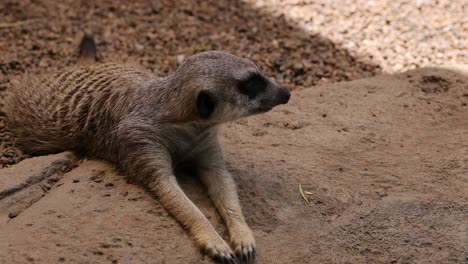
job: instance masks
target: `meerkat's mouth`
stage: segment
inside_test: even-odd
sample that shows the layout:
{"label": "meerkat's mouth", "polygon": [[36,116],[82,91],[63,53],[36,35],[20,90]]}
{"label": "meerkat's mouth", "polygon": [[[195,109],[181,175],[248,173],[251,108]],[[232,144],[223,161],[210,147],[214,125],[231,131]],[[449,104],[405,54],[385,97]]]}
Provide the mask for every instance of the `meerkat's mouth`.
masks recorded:
{"label": "meerkat's mouth", "polygon": [[258,108],[257,108],[252,111],[253,114],[257,114],[269,112],[271,109],[272,111],[273,106],[263,106]]}

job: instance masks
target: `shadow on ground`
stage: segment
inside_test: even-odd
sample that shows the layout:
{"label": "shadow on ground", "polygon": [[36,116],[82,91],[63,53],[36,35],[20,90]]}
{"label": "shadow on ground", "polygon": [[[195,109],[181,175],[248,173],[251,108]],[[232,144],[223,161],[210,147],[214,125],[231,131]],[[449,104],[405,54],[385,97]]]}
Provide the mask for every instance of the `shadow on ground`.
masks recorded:
{"label": "shadow on ground", "polygon": [[5,0],[0,5],[1,22],[27,21],[24,25],[0,28],[0,61],[1,85],[5,86],[9,77],[25,72],[42,72],[56,69],[75,63],[76,47],[84,31],[96,37],[102,61],[128,60],[135,61],[158,74],[165,74],[175,69],[180,59],[195,52],[207,49],[223,49],[241,56],[249,57],[259,63],[268,74],[273,75],[281,82],[292,89],[309,87],[321,81],[340,81],[372,76],[381,71],[379,66],[353,58],[346,49],[321,36],[319,32],[310,33],[303,30],[296,24],[282,16],[274,16],[241,1],[132,1],[132,3],[125,1],[47,1]]}
{"label": "shadow on ground", "polygon": [[[374,75],[380,71],[379,66],[359,60],[351,56],[347,50],[316,33],[310,33],[303,30],[295,23],[287,20],[282,16],[273,16],[240,1],[175,1],[135,1],[131,3],[124,1],[48,1],[4,0],[0,5],[0,23],[11,23],[22,21],[26,23],[0,27],[0,97],[5,95],[5,90],[11,86],[11,80],[20,76],[26,72],[33,73],[50,72],[76,63],[77,45],[84,33],[91,34],[96,38],[101,61],[112,61],[135,62],[154,72],[158,75],[164,75],[174,70],[178,66],[178,61],[191,54],[207,49],[223,49],[238,55],[248,57],[256,61],[269,76],[273,76],[281,83],[291,89],[302,89],[322,82],[351,80]],[[4,143],[0,160],[0,166],[12,165],[24,158],[16,148],[6,148]],[[5,125],[0,117],[0,137],[5,142],[11,142],[12,135],[3,133]],[[0,110],[3,104],[0,98]]]}

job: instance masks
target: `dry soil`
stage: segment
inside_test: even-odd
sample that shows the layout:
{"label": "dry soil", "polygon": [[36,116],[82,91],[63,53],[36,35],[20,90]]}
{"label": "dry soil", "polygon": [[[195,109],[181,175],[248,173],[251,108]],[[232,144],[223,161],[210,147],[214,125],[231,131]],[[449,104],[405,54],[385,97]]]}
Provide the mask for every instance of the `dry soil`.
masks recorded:
{"label": "dry soil", "polygon": [[[423,69],[392,76],[384,76],[344,83],[319,86],[294,92],[290,103],[270,113],[228,124],[223,134],[226,158],[238,184],[241,201],[247,221],[255,232],[258,241],[259,263],[466,263],[466,236],[468,209],[467,181],[468,169],[468,125],[467,121],[468,79],[466,74],[444,69]],[[0,263],[211,263],[194,248],[190,238],[153,198],[139,187],[128,183],[107,165],[97,161],[82,160],[68,173],[50,169],[43,181],[2,198],[0,202],[2,217],[0,225]],[[205,193],[193,175],[180,175],[180,182],[192,198],[209,217],[219,231],[225,234],[225,230]],[[49,166],[50,160],[62,160],[65,155],[57,157],[27,159],[12,167],[0,171],[5,186],[16,186],[22,182],[11,178],[20,176],[10,170],[25,170],[35,177],[42,176],[47,169],[37,169],[40,164]],[[299,193],[299,183],[307,194],[308,204]],[[59,161],[65,172],[70,164]]]}
{"label": "dry soil", "polygon": [[[258,263],[467,263],[468,181],[468,70],[460,68],[429,68],[347,82],[331,83],[373,76],[380,72],[381,66],[356,56],[344,47],[317,33],[312,33],[283,17],[271,15],[245,2],[224,1],[180,2],[175,4],[171,1],[148,2],[80,1],[5,1],[0,6],[0,46],[0,87],[6,93],[11,87],[11,80],[27,72],[38,73],[55,70],[75,62],[76,46],[84,31],[96,35],[101,61],[135,61],[159,75],[173,70],[184,56],[208,48],[220,48],[256,60],[267,73],[294,90],[290,103],[265,114],[228,124],[224,130],[222,140],[229,167],[237,181],[241,202],[247,221],[255,233],[258,244]],[[6,144],[2,148],[0,179],[0,263],[213,263],[196,249],[188,235],[151,195],[138,186],[129,183],[108,164],[93,160],[79,159],[68,153],[42,157],[28,158]],[[225,228],[194,175],[179,175],[179,181],[190,196],[226,238]],[[299,183],[307,193],[307,203],[299,192]]]}

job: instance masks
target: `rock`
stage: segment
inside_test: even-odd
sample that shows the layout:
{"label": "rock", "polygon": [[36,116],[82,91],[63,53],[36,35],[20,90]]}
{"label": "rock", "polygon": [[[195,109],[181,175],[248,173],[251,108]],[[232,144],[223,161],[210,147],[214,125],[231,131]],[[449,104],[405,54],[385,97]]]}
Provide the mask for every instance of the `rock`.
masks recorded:
{"label": "rock", "polygon": [[58,174],[62,173],[62,168],[64,167],[71,168],[77,159],[71,152],[63,152],[63,153],[26,159],[17,165],[12,166],[12,167],[0,170],[0,199],[13,194],[27,187],[42,181],[51,182],[46,179],[49,177],[54,177]]}
{"label": "rock", "polygon": [[18,217],[19,212],[17,211],[13,211],[9,213],[8,216],[10,219],[15,218],[17,215]]}
{"label": "rock", "polygon": [[300,129],[304,127],[304,124],[298,121],[295,121],[291,123],[285,123],[284,127],[285,126],[287,128],[294,130]]}
{"label": "rock", "polygon": [[180,54],[178,55],[177,56],[177,61],[180,65],[185,59],[185,55],[184,54]]}

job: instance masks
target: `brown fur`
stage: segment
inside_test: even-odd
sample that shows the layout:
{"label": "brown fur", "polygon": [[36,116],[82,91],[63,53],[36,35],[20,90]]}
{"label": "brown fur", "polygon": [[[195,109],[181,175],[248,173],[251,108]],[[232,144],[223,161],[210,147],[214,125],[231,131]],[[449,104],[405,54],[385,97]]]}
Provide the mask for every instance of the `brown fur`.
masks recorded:
{"label": "brown fur", "polygon": [[[165,208],[192,233],[197,244],[211,256],[223,263],[253,263],[255,255],[255,240],[252,232],[244,220],[232,177],[225,167],[217,136],[219,124],[256,113],[265,112],[278,104],[288,102],[284,99],[278,99],[278,94],[289,97],[289,92],[267,78],[267,88],[253,100],[240,93],[235,85],[252,73],[261,74],[256,65],[250,61],[219,51],[210,51],[191,56],[172,74],[164,78],[159,78],[134,67],[116,64],[104,64],[76,67],[44,77],[30,77],[19,86],[12,90],[5,103],[5,109],[10,127],[18,138],[19,145],[29,153],[46,154],[70,149],[113,162],[128,176],[144,184],[157,195]],[[232,249],[219,235],[207,219],[178,186],[174,173],[175,168],[186,162],[196,163],[201,180],[207,187],[211,198],[228,227]],[[198,99],[203,90],[215,104],[214,111],[208,112],[209,117],[202,117]],[[208,102],[207,111],[212,110]]]}

